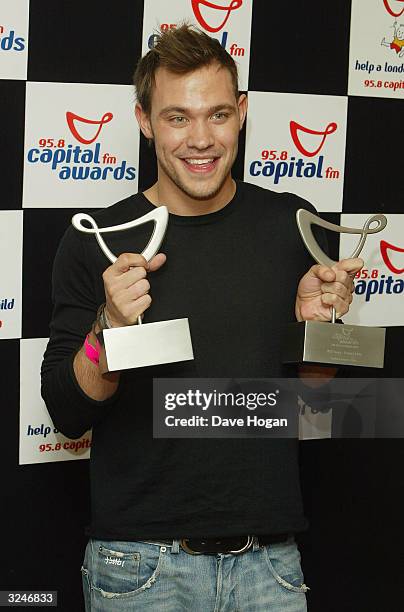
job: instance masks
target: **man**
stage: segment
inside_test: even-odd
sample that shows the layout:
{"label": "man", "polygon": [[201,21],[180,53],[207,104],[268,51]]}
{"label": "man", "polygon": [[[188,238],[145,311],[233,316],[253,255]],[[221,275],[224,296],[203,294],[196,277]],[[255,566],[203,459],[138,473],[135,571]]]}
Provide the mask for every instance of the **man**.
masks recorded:
{"label": "man", "polygon": [[[306,609],[306,587],[293,534],[308,527],[302,509],[298,472],[298,441],[289,439],[152,439],[152,377],[278,377],[288,372],[281,366],[282,328],[295,318],[329,320],[331,304],[340,316],[347,313],[352,296],[352,275],[364,265],[360,259],[340,261],[333,269],[312,264],[299,236],[295,220],[296,208],[312,206],[292,194],[278,194],[231,179],[231,171],[247,109],[247,96],[239,95],[235,62],[214,39],[186,25],[161,35],[155,48],[140,60],[135,75],[137,120],[144,135],[155,144],[159,180],[150,188],[95,214],[99,228],[135,219],[163,204],[169,208],[170,216],[163,252],[147,263],[139,254],[149,239],[149,226],[111,236],[108,243],[119,259],[109,268],[93,237],[68,229],[58,251],[54,268],[54,310],[49,343],[42,368],[42,393],[56,427],[70,437],[78,437],[92,426],[91,476],[92,518],[82,571],[86,610],[107,611],[135,610],[166,611],[300,611]],[[106,326],[119,327],[135,324],[140,314],[146,322],[189,317],[195,360],[101,376],[97,363],[98,344],[95,334]]]}

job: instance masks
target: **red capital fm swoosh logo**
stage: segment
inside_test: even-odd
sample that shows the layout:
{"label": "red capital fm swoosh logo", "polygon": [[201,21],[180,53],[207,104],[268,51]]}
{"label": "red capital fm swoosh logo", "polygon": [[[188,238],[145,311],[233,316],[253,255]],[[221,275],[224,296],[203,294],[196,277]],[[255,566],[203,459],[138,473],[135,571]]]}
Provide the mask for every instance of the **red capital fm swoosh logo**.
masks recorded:
{"label": "red capital fm swoosh logo", "polygon": [[[215,33],[222,29],[226,23],[232,11],[237,9],[241,7],[243,0],[232,0],[228,6],[222,6],[214,3],[207,0],[191,0],[193,12],[197,20],[202,27],[211,33]],[[208,7],[215,10],[223,11],[227,11],[227,12],[222,23],[217,27],[210,26],[205,20],[201,13],[200,9],[200,5]]]}
{"label": "red capital fm swoosh logo", "polygon": [[[324,131],[319,131],[310,129],[303,126],[294,121],[290,121],[290,132],[294,143],[297,149],[304,155],[309,157],[313,157],[319,153],[323,146],[326,139],[329,134],[331,134],[337,130],[337,124],[334,122],[329,123]],[[307,134],[321,136],[322,138],[318,147],[318,148],[313,151],[307,150],[302,144],[299,138],[298,133],[300,131]]]}
{"label": "red capital fm swoosh logo", "polygon": [[[397,12],[393,11],[393,10],[390,5],[391,0],[383,0],[384,4],[386,9],[389,13],[391,15],[394,17],[399,17],[403,14],[404,10],[404,7],[400,10]],[[394,0],[397,2],[403,3],[404,1],[404,0]]]}
{"label": "red capital fm swoosh logo", "polygon": [[[84,144],[90,144],[96,140],[104,124],[105,124],[111,121],[113,117],[113,114],[109,112],[105,113],[101,119],[102,120],[92,120],[81,117],[78,115],[69,111],[66,114],[66,119],[70,130],[74,137],[80,142]],[[80,135],[74,122],[88,124],[98,126],[98,128],[93,138],[87,139]]]}
{"label": "red capital fm swoosh logo", "polygon": [[391,244],[381,239],[380,244],[380,249],[383,260],[385,264],[393,273],[400,274],[404,273],[404,268],[397,268],[392,264],[389,256],[387,252],[389,250],[396,251],[394,252],[404,253],[404,249]]}

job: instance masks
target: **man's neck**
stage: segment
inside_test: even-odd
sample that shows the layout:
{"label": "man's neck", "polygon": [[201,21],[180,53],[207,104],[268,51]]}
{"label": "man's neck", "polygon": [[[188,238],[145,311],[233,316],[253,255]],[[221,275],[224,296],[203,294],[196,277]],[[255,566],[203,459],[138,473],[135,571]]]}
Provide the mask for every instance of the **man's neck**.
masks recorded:
{"label": "man's neck", "polygon": [[158,181],[151,187],[143,192],[145,197],[155,206],[166,205],[170,213],[182,216],[197,216],[214,212],[223,208],[231,201],[235,194],[236,190],[236,183],[230,176],[223,185],[219,193],[212,198],[205,200],[194,199],[183,192],[176,187],[174,189],[166,188]]}

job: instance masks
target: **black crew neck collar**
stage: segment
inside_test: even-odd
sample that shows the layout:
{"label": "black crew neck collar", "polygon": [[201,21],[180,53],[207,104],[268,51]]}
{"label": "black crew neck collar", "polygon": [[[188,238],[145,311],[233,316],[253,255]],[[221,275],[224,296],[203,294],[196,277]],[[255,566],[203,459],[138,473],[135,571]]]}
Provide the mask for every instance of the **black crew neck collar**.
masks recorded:
{"label": "black crew neck collar", "polygon": [[[216,211],[200,215],[177,215],[170,212],[169,215],[169,223],[177,225],[197,225],[208,224],[216,222],[232,213],[238,206],[242,198],[242,189],[238,180],[235,180],[236,186],[236,190],[232,199],[222,208]],[[156,206],[150,202],[142,191],[140,194],[151,211]]]}

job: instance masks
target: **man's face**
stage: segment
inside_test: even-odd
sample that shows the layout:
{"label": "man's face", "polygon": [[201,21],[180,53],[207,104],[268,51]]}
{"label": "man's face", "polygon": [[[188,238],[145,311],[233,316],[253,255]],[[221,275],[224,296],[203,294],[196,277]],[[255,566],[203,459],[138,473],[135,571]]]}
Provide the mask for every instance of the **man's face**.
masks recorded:
{"label": "man's face", "polygon": [[243,125],[247,104],[244,94],[237,100],[235,96],[230,72],[216,64],[212,64],[185,75],[177,75],[160,67],[156,72],[151,104],[151,114],[148,118],[137,107],[137,115],[145,136],[154,139],[159,171],[158,182],[176,188],[190,197],[198,200],[212,198],[218,194],[230,175],[230,171],[237,153],[239,131]]}

